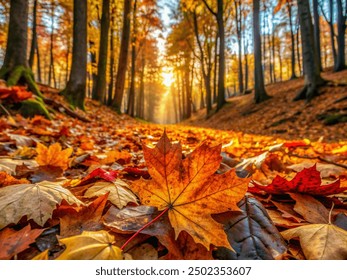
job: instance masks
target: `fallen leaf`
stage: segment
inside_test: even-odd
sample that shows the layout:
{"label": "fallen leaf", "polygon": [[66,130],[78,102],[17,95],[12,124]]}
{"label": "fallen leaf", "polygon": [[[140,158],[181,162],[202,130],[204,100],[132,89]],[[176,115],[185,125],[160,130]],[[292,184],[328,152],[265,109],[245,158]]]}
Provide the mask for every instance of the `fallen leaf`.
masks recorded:
{"label": "fallen leaf", "polygon": [[46,181],[34,184],[21,184],[8,186],[0,189],[0,229],[12,223],[18,223],[23,216],[27,216],[28,220],[33,219],[38,225],[43,226],[48,219],[52,217],[53,210],[61,203],[63,199],[69,204],[84,205],[81,201],[74,197],[70,191],[62,187],[60,184]]}
{"label": "fallen leaf", "polygon": [[114,237],[107,232],[103,230],[101,231],[84,231],[82,234],[66,238],[60,240],[60,242],[66,246],[66,249],[55,259],[60,260],[123,260],[123,255],[121,249],[113,245],[114,241],[115,243]]}
{"label": "fallen leaf", "polygon": [[324,205],[314,198],[308,195],[290,193],[291,198],[295,200],[296,202],[295,206],[294,207],[294,211],[295,211],[301,215],[304,219],[310,223],[317,224],[321,224],[328,223],[329,221],[329,212],[325,207]]}
{"label": "fallen leaf", "polygon": [[29,168],[34,168],[38,166],[37,162],[34,160],[16,160],[8,158],[4,158],[0,159],[0,171],[3,171],[11,175],[15,175],[17,166],[25,165],[26,166]]}
{"label": "fallen leaf", "polygon": [[250,187],[249,191],[253,193],[260,193],[265,192],[269,194],[298,193],[304,193],[314,195],[319,195],[324,196],[336,194],[343,192],[347,190],[347,188],[340,187],[340,180],[337,180],[330,183],[322,185],[322,180],[320,174],[320,172],[316,170],[316,166],[315,165],[309,168],[304,168],[301,172],[297,173],[293,179],[289,181],[279,176],[275,177],[271,184],[264,186],[259,184],[255,181],[251,181],[254,187]]}
{"label": "fallen leaf", "polygon": [[303,250],[305,257],[310,260],[347,260],[347,231],[340,228],[334,225],[328,224],[313,224],[309,225],[306,225],[280,232],[285,239],[289,240],[296,237],[299,237],[301,246]]}
{"label": "fallen leaf", "polygon": [[156,207],[160,210],[168,209],[168,215],[170,222],[174,229],[176,238],[184,230],[190,234],[196,243],[202,243],[208,250],[211,244],[218,246],[224,246],[230,248],[230,245],[223,230],[223,226],[212,219],[211,214],[215,213],[219,213],[231,210],[238,210],[237,204],[242,198],[246,192],[249,180],[242,179],[238,178],[232,169],[226,173],[219,175],[214,174],[218,168],[222,159],[220,155],[221,149],[221,145],[211,148],[205,143],[197,148],[182,161],[182,149],[180,144],[171,144],[165,133],[153,149],[144,145],[143,148],[145,158],[149,173],[153,179],[149,180],[141,179],[133,183],[132,188],[139,194],[142,204]]}
{"label": "fallen leaf", "polygon": [[108,198],[108,194],[104,194],[106,195],[101,196],[95,200],[87,206],[81,207],[76,211],[69,212],[69,215],[65,215],[60,218],[60,234],[62,237],[66,237],[80,234],[84,231],[95,231],[103,229],[103,223],[101,220],[104,209]]}
{"label": "fallen leaf", "polygon": [[123,180],[117,179],[113,182],[105,182],[103,181],[97,182],[87,189],[83,197],[90,198],[100,196],[106,194],[104,193],[109,193],[108,200],[120,209],[121,209],[130,203],[138,204],[138,200],[135,194],[127,187],[129,187]]}
{"label": "fallen leaf", "polygon": [[23,178],[24,179],[17,179],[13,177],[5,172],[0,172],[0,188],[5,187],[11,185],[20,184],[24,184],[29,183],[29,181]]}
{"label": "fallen leaf", "polygon": [[69,163],[69,158],[72,153],[72,148],[68,148],[64,150],[62,150],[62,146],[58,143],[54,143],[48,147],[38,142],[36,150],[38,155],[37,154],[36,160],[39,165],[43,166],[47,165],[48,166],[60,167],[64,170],[68,169]]}
{"label": "fallen leaf", "polygon": [[216,253],[217,258],[224,259],[243,260],[280,259],[282,255],[286,252],[286,244],[261,203],[253,197],[247,196],[242,200],[238,204],[242,212],[230,213],[231,212],[213,216],[218,220],[224,223],[224,228],[234,252],[225,248],[218,249]]}
{"label": "fallen leaf", "polygon": [[48,249],[44,251],[37,255],[33,258],[30,260],[48,260],[49,258],[49,251]]}
{"label": "fallen leaf", "polygon": [[31,229],[31,225],[27,225],[27,226],[18,231],[8,228],[3,229],[5,230],[0,231],[0,260],[8,260],[12,258],[12,257],[28,248],[30,244],[35,242],[35,240],[45,229]]}
{"label": "fallen leaf", "polygon": [[158,252],[151,244],[145,243],[138,246],[137,246],[132,249],[128,252],[132,257],[132,259],[137,260],[158,260]]}

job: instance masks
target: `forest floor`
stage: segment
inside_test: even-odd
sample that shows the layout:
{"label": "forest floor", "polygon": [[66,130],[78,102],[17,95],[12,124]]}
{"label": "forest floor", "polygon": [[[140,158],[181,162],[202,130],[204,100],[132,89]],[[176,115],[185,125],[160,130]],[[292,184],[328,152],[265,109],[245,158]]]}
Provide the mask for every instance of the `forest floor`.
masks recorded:
{"label": "forest floor", "polygon": [[[347,122],[334,124],[333,117],[337,115],[347,115],[347,87],[323,87],[320,91],[320,95],[307,104],[304,100],[293,102],[292,100],[301,89],[303,85],[303,78],[295,80],[275,83],[267,86],[266,89],[268,93],[272,98],[258,105],[253,102],[253,94],[234,97],[228,99],[228,104],[217,113],[206,119],[206,110],[200,110],[189,120],[182,123],[187,125],[233,131],[238,131],[250,134],[265,135],[288,139],[302,139],[306,138],[315,141],[320,140],[326,142],[335,142],[347,138]],[[326,72],[321,75],[327,80],[347,84],[347,70],[338,73]]]}
{"label": "forest floor", "polygon": [[[326,112],[345,113],[347,101],[335,102],[346,95],[346,88],[326,88],[328,92],[316,98],[308,105],[303,102],[290,102],[303,82],[299,80],[269,86],[268,91],[273,98],[257,106],[253,105],[250,95],[230,99],[230,104],[208,120],[204,120],[203,112],[198,113],[193,120],[176,125],[155,125],[133,119],[126,115],[120,115],[94,101],[86,100],[86,112],[76,111],[84,120],[65,115],[67,104],[54,90],[41,85],[45,97],[56,101],[55,106],[48,106],[53,118],[48,120],[41,116],[26,118],[12,110],[0,117],[0,242],[1,248],[0,259],[269,259],[347,259],[347,251],[343,244],[347,242],[347,146],[345,123],[328,126],[323,125],[317,116]],[[343,81],[345,73],[324,75],[324,77]],[[226,216],[212,215],[236,208],[236,202],[244,212],[226,212]],[[218,249],[219,246],[232,247],[237,253]],[[307,241],[313,230],[315,239]],[[288,130],[280,134],[273,130]],[[96,253],[95,246],[101,250]]]}

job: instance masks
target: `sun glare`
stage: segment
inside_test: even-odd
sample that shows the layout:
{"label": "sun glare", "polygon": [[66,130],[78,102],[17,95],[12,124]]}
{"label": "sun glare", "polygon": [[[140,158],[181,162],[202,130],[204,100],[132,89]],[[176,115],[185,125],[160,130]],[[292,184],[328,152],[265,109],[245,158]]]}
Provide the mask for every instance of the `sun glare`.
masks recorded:
{"label": "sun glare", "polygon": [[164,68],[161,75],[162,75],[163,80],[163,84],[168,88],[170,88],[172,84],[173,84],[175,80],[174,75],[171,69],[165,68]]}

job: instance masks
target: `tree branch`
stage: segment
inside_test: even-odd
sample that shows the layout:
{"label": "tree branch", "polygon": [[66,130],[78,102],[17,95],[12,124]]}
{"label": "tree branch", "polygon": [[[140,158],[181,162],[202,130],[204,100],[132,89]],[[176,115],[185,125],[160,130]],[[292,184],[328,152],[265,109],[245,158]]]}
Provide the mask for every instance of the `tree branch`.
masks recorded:
{"label": "tree branch", "polygon": [[217,17],[217,13],[212,10],[212,9],[208,4],[206,0],[202,0],[204,4],[211,14],[212,14],[216,17]]}

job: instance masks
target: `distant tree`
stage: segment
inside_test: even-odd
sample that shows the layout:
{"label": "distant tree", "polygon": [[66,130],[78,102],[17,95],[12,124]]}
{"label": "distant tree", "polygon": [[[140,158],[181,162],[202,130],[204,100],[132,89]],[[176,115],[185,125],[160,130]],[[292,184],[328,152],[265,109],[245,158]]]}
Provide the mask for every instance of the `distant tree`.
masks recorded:
{"label": "distant tree", "polygon": [[10,16],[6,52],[3,65],[0,70],[0,79],[3,79],[7,81],[8,86],[12,86],[25,81],[31,91],[37,95],[42,96],[34,80],[34,76],[29,66],[27,58],[28,32],[27,34],[28,12],[28,0],[10,0]]}
{"label": "distant tree", "polygon": [[62,92],[62,93],[72,106],[73,107],[77,107],[83,110],[85,109],[84,103],[85,99],[86,91],[87,67],[87,0],[74,0],[73,15],[74,13],[73,20],[74,23],[73,28],[73,39],[72,62],[70,77],[66,87]]}
{"label": "distant tree", "polygon": [[109,30],[110,24],[110,0],[103,0],[102,5],[101,29],[100,34],[99,54],[98,65],[98,69],[96,83],[96,94],[97,98],[101,103],[105,102],[106,88],[107,61],[108,55]]}
{"label": "distant tree", "polygon": [[342,0],[337,0],[337,30],[338,28],[337,40],[338,50],[337,54],[336,63],[334,69],[335,72],[343,70],[346,68],[345,55],[345,44],[346,30],[347,24],[346,26],[347,14],[347,0],[345,3],[345,7],[343,7],[343,5]]}
{"label": "distant tree", "polygon": [[319,4],[318,6],[318,1],[320,0],[313,0],[313,6],[314,24],[314,39],[316,51],[317,61],[319,69],[322,70],[321,53],[320,34],[320,18],[318,10]]}
{"label": "distant tree", "polygon": [[259,0],[253,0],[253,34],[254,56],[254,80],[255,78],[254,85],[254,99],[256,103],[260,103],[270,98],[267,94],[265,88],[264,83],[264,79],[262,65],[262,54],[261,47],[260,24],[260,5]]}
{"label": "distant tree", "polygon": [[132,4],[132,0],[124,0],[123,19],[123,25],[120,51],[118,63],[118,67],[116,79],[115,90],[115,96],[113,101],[112,106],[116,111],[121,112],[121,108],[123,99],[125,83],[126,74],[128,62],[128,53],[130,38],[130,33],[131,21],[130,17]]}
{"label": "distant tree", "polygon": [[301,33],[303,54],[304,73],[305,81],[303,90],[295,97],[295,100],[304,99],[310,101],[313,97],[317,95],[317,90],[319,86],[324,84],[324,80],[321,78],[319,65],[317,59],[316,50],[316,46],[314,42],[314,35],[313,30],[312,19],[308,0],[298,0],[298,10]]}

